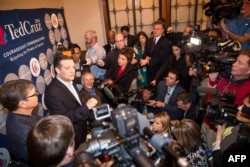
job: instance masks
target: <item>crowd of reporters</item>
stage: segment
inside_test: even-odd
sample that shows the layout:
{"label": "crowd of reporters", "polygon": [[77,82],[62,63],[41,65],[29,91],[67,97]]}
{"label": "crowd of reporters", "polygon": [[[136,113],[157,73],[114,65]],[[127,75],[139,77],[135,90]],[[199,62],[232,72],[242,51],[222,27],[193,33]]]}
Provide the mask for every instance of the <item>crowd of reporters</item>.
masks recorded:
{"label": "crowd of reporters", "polygon": [[[230,76],[225,77],[221,75],[219,71],[207,72],[208,77],[200,76],[197,70],[195,53],[185,50],[185,45],[193,29],[193,25],[187,25],[182,33],[173,32],[171,27],[166,28],[164,19],[160,19],[153,23],[152,37],[148,37],[144,31],[140,32],[134,36],[130,34],[128,26],[123,26],[120,34],[110,30],[108,35],[109,43],[103,47],[98,44],[95,30],[88,30],[85,34],[86,54],[82,55],[81,48],[76,44],[70,45],[68,49],[72,51],[72,56],[65,56],[62,49],[55,55],[54,64],[56,76],[46,89],[45,94],[45,103],[49,111],[48,116],[42,118],[33,111],[38,104],[38,95],[33,84],[29,81],[21,79],[4,83],[0,89],[0,101],[2,106],[8,110],[8,114],[6,122],[6,130],[9,150],[12,160],[10,166],[61,166],[66,165],[73,166],[111,166],[114,162],[114,158],[105,163],[87,152],[80,152],[76,149],[86,141],[88,135],[93,127],[100,124],[93,119],[92,111],[93,107],[106,103],[115,108],[121,103],[126,103],[132,106],[151,121],[153,131],[161,135],[168,134],[171,140],[170,146],[178,155],[186,158],[191,166],[226,166],[223,162],[223,154],[228,151],[246,152],[249,145],[250,107],[250,50],[249,46],[250,38],[250,26],[246,27],[244,32],[231,29],[229,21],[222,19],[220,23],[221,30],[214,28],[208,31],[207,35],[223,42],[226,33],[233,40],[237,39],[243,46],[231,67]],[[239,121],[237,125],[232,125],[225,121],[220,124],[215,123],[206,114],[206,110],[199,105],[204,98],[205,105],[209,105],[209,99],[216,99],[232,105],[236,108],[235,118]],[[155,154],[148,157],[158,166],[178,166],[176,162],[171,162],[171,158],[160,158],[160,162],[156,162],[159,157]],[[240,16],[240,20],[250,17],[250,1],[243,0],[242,10]],[[215,95],[205,91],[205,96],[200,94],[196,88],[202,85],[218,90]],[[146,150],[155,150],[154,146],[142,139]],[[149,118],[152,112],[155,118]],[[16,130],[17,126],[20,130]]]}

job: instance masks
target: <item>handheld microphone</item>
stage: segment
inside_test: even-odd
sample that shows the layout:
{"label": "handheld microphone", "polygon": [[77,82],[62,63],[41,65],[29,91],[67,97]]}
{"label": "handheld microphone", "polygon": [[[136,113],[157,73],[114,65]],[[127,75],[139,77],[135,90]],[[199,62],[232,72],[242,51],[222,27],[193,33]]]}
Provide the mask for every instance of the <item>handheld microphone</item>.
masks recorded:
{"label": "handheld microphone", "polygon": [[173,149],[169,146],[171,142],[171,139],[167,140],[161,135],[160,134],[156,134],[153,132],[147,127],[142,131],[149,137],[149,141],[159,152],[163,152],[168,155],[169,155],[174,159],[176,160],[177,164],[181,167],[189,167],[190,165],[186,158],[178,156]]}
{"label": "handheld microphone", "polygon": [[81,65],[84,66],[88,65],[87,62],[87,61],[88,60],[85,59],[81,60]]}

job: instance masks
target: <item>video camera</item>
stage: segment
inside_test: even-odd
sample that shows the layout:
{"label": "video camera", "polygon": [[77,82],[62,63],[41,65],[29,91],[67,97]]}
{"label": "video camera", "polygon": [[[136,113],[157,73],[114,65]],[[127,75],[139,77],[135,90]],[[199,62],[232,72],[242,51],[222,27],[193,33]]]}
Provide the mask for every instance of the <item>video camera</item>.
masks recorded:
{"label": "video camera", "polygon": [[221,42],[219,38],[209,37],[207,33],[203,31],[199,31],[199,28],[196,28],[192,34],[189,41],[184,46],[185,51],[190,57],[191,55],[191,60],[193,60],[192,65],[189,67],[196,68],[197,68],[198,77],[199,79],[205,76],[209,73],[214,72],[220,72],[220,75],[224,77],[230,77],[231,75],[231,71],[232,65],[235,61],[237,56],[238,56],[240,48],[240,44],[237,43],[239,42],[231,41]]}
{"label": "video camera", "polygon": [[231,19],[239,15],[241,6],[242,6],[242,0],[211,0],[211,1],[203,5],[203,10],[205,10],[205,15],[207,16],[211,16],[212,18],[212,24],[217,24],[222,18],[226,18]]}
{"label": "video camera", "polygon": [[147,135],[149,141],[157,150],[162,158],[167,153],[171,154],[180,166],[188,166],[189,163],[184,159],[175,154],[173,150],[169,146],[171,139],[170,137],[164,138],[158,134],[154,134],[149,128],[150,124],[148,120],[134,108],[129,105],[120,105],[112,111],[108,104],[104,104],[96,107],[93,111],[96,119],[97,120],[103,119],[102,120],[106,119],[110,117],[111,121],[110,126],[100,127],[102,128],[93,129],[91,133],[93,138],[80,145],[77,152],[88,152],[96,158],[103,159],[103,157],[111,157],[115,158],[115,166],[125,166],[134,167],[136,166],[151,167],[155,166],[152,160],[146,154],[145,150],[142,149],[141,140],[141,135]]}
{"label": "video camera", "polygon": [[209,99],[207,103],[206,114],[212,123],[217,124],[221,124],[226,123],[229,125],[235,126],[236,125],[239,123],[236,117],[238,110],[237,108],[238,106],[233,105],[233,103],[235,99],[235,94],[228,92],[224,92],[224,93],[217,91],[215,88],[199,87],[196,89],[201,93],[206,93],[215,95],[215,97],[211,99]]}
{"label": "video camera", "polygon": [[92,130],[92,139],[82,144],[79,148],[79,150],[83,150],[92,154],[94,157],[102,159],[102,157],[107,156],[116,158],[116,166],[143,166],[150,167],[154,166],[152,161],[147,157],[140,147],[140,141],[139,124],[137,114],[137,110],[130,106],[125,105],[117,108],[111,111],[108,104],[104,104],[93,109],[94,115],[96,120],[106,119],[106,118],[110,117],[112,123],[109,123],[109,126],[105,126],[105,128],[101,127],[96,128]]}

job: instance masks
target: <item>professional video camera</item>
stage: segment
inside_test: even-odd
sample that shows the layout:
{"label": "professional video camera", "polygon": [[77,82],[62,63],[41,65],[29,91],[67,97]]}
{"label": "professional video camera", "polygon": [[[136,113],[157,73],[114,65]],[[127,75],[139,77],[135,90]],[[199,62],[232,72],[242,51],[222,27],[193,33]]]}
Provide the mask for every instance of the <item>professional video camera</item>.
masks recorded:
{"label": "professional video camera", "polygon": [[235,95],[232,93],[227,92],[221,93],[223,92],[219,92],[214,88],[200,87],[199,86],[197,90],[202,93],[207,93],[216,95],[215,96],[215,97],[211,99],[209,99],[207,103],[206,114],[212,123],[216,124],[220,124],[227,123],[228,125],[232,125],[234,126],[238,124],[239,123],[237,119],[236,120],[236,115],[238,111],[237,106],[233,105],[233,103],[235,99]]}
{"label": "professional video camera", "polygon": [[186,159],[178,156],[169,146],[171,139],[172,138],[168,137],[163,138],[160,134],[154,134],[149,128],[150,124],[148,120],[142,114],[138,113],[136,109],[128,105],[119,105],[115,110],[111,110],[107,104],[104,104],[93,109],[94,115],[96,120],[102,120],[106,119],[110,117],[111,122],[107,123],[111,126],[100,127],[102,128],[93,129],[92,134],[92,138],[86,142],[80,145],[77,152],[88,152],[96,158],[103,159],[103,157],[111,157],[115,158],[115,166],[134,167],[136,166],[151,167],[155,166],[152,160],[146,155],[145,150],[142,149],[141,140],[141,135],[146,134],[145,139],[147,135],[149,140],[149,141],[157,150],[162,156],[163,158],[166,153],[171,154],[174,160],[176,160],[178,165],[182,167],[190,165],[189,164]]}
{"label": "professional video camera", "polygon": [[198,74],[198,78],[200,78],[206,76],[206,74],[213,72],[220,72],[220,75],[224,77],[230,77],[231,75],[231,69],[232,65],[235,61],[240,49],[240,45],[239,43],[235,41],[231,41],[221,42],[219,38],[209,37],[208,34],[203,31],[199,31],[199,28],[196,28],[190,38],[189,42],[186,43],[184,47],[186,53],[190,56],[193,61],[191,67],[193,68],[197,68]]}
{"label": "professional video camera", "polygon": [[152,161],[147,157],[140,147],[140,139],[138,118],[136,109],[126,105],[118,108],[111,111],[108,104],[104,104],[93,109],[94,114],[96,120],[101,120],[107,118],[111,115],[112,124],[111,124],[105,128],[101,128],[93,129],[92,135],[92,139],[84,143],[80,146],[79,150],[83,150],[92,154],[97,158],[102,158],[104,156],[116,157],[116,166],[141,166],[150,167],[154,166]]}
{"label": "professional video camera", "polygon": [[222,18],[226,18],[231,19],[239,15],[241,6],[242,6],[242,0],[211,0],[211,1],[203,5],[203,10],[205,10],[205,15],[207,16],[211,16],[212,18],[212,22],[213,24],[217,24]]}

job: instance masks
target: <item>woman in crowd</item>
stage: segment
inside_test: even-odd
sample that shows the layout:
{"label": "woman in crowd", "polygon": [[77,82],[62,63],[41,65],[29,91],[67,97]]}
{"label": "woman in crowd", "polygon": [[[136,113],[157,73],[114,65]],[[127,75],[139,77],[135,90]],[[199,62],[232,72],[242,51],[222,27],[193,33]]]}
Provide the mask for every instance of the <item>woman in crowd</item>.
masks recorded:
{"label": "woman in crowd", "polygon": [[[137,54],[140,59],[144,58],[143,57],[143,55],[145,48],[146,43],[148,39],[148,38],[147,34],[143,31],[140,31],[137,35],[137,43],[134,47],[134,50],[136,54]],[[144,65],[144,67],[141,67],[138,71],[137,82],[137,86],[142,87],[140,86],[144,86],[148,84],[147,79],[147,69]]]}
{"label": "woman in crowd", "polygon": [[170,134],[170,125],[171,123],[169,115],[168,116],[167,112],[163,112],[165,111],[158,113],[155,115],[154,122],[152,126],[152,130],[157,133],[162,134],[162,135],[166,133]]}
{"label": "woman in crowd", "polygon": [[105,76],[106,79],[105,79],[104,83],[109,86],[112,90],[112,91],[116,96],[120,96],[127,93],[128,92],[132,82],[136,77],[137,76],[137,72],[134,67],[131,63],[132,60],[134,55],[135,54],[133,49],[131,48],[124,48],[122,49],[121,49],[119,54],[117,63],[110,67]]}
{"label": "woman in crowd", "polygon": [[10,153],[12,161],[12,165],[18,164],[22,164],[24,167],[29,165],[27,148],[26,141],[28,134],[31,129],[38,121],[41,117],[33,113],[34,108],[38,106],[38,93],[35,88],[31,81],[20,79],[18,80],[8,81],[1,86],[0,91],[0,102],[8,111],[6,123],[6,133],[8,144],[8,149]]}
{"label": "woman in crowd", "polygon": [[169,60],[164,63],[161,68],[156,75],[154,79],[151,83],[151,84],[156,85],[156,84],[159,80],[160,79],[167,74],[170,69],[176,68],[181,74],[180,84],[188,93],[190,90],[191,78],[188,74],[189,69],[185,59],[183,45],[179,42],[173,42],[172,45],[172,55],[169,56]]}
{"label": "woman in crowd", "polygon": [[172,129],[172,134],[174,139],[176,140],[172,142],[180,146],[181,150],[182,149],[181,153],[186,154],[181,156],[185,156],[191,165],[193,167],[208,167],[208,163],[206,153],[205,151],[208,149],[201,138],[201,135],[200,128],[197,123],[196,124],[193,120],[187,119],[183,119],[175,125]]}

